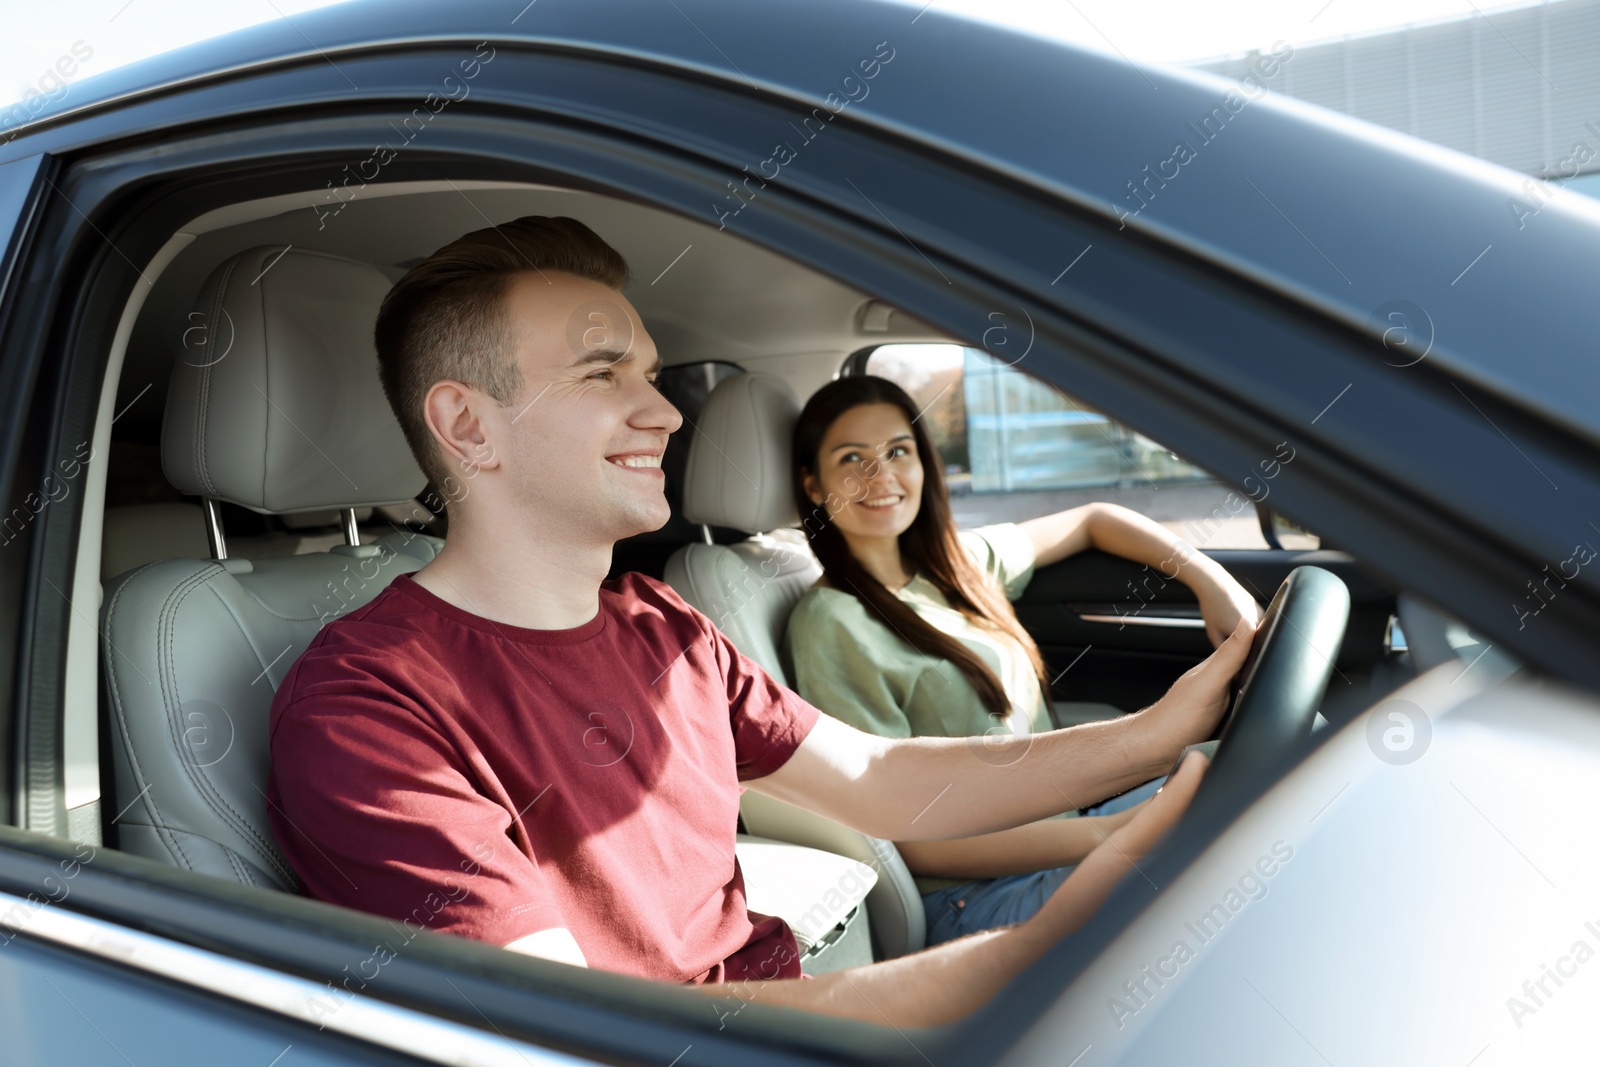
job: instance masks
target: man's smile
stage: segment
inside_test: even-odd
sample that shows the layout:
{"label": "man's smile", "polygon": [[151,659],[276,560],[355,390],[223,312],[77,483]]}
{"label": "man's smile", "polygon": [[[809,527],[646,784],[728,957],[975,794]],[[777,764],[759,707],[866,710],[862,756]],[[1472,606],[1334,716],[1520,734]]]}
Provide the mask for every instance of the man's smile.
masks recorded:
{"label": "man's smile", "polygon": [[661,452],[635,452],[608,456],[607,461],[616,466],[654,476],[664,476],[661,471]]}

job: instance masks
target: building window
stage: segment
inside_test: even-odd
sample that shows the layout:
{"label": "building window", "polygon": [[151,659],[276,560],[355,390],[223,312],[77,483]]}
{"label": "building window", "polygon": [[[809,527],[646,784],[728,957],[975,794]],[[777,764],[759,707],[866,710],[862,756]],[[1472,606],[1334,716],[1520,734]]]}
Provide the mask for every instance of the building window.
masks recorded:
{"label": "building window", "polygon": [[[966,527],[1001,521],[1019,521],[1097,500],[1115,502],[1144,513],[1201,549],[1267,547],[1254,506],[1234,507],[1230,488],[1162,445],[1107,416],[1056,387],[1036,379],[979,349],[951,344],[889,344],[874,349],[865,361],[865,372],[895,381],[913,398],[944,465],[957,522]],[[1279,524],[1285,548],[1315,548],[1316,535]]]}

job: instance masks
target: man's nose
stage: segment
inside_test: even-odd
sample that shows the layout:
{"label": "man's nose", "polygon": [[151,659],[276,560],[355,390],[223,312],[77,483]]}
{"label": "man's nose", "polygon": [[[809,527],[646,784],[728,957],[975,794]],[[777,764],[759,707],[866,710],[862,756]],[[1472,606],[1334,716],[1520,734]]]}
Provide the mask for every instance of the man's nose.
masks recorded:
{"label": "man's nose", "polygon": [[633,421],[636,425],[652,429],[659,429],[669,434],[677,431],[683,423],[683,417],[674,405],[653,386],[646,382],[642,386],[645,392],[642,400],[642,404]]}

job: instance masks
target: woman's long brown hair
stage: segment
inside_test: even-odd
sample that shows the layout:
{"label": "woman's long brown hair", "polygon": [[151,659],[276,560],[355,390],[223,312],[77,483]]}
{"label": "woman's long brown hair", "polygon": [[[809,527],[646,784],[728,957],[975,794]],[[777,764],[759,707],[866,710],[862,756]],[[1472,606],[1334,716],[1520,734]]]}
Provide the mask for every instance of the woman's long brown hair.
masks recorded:
{"label": "woman's long brown hair", "polygon": [[831,586],[858,596],[871,614],[919,651],[949,661],[967,677],[990,715],[1007,716],[1012,706],[1000,680],[979,655],[961,640],[939,630],[891,592],[855,558],[827,508],[812,501],[805,489],[805,474],[818,472],[820,446],[829,428],[844,413],[863,404],[890,403],[902,409],[910,425],[924,473],[919,513],[899,539],[901,551],[921,574],[942,592],[951,606],[977,623],[1016,639],[1025,651],[1048,699],[1047,672],[1036,644],[1020,623],[1002,589],[977,568],[960,541],[951,514],[941,460],[909,395],[892,381],[868,374],[837,379],[816,392],[805,405],[793,432],[792,488],[805,532]]}

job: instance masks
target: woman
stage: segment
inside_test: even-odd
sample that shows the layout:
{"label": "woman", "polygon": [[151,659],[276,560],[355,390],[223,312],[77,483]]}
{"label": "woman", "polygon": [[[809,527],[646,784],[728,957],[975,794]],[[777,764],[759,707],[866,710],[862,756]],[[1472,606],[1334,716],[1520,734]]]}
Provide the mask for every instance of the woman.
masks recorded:
{"label": "woman", "polygon": [[[887,736],[971,736],[976,757],[989,758],[981,738],[999,731],[1018,734],[1051,729],[1046,667],[1008,602],[1022,592],[1034,570],[1089,547],[1121,555],[1183,582],[1196,592],[1212,643],[1219,644],[1245,615],[1257,622],[1260,607],[1221,567],[1145,517],[1115,505],[1093,504],[1027,521],[958,532],[952,520],[940,461],[909,395],[888,379],[858,375],[834,381],[811,396],[793,435],[793,491],[824,574],[795,607],[784,641],[801,697],[859,729]],[[1087,811],[1087,818],[1059,817],[976,838],[898,843],[923,895],[930,944],[1030,918],[1086,854],[1160,784],[1153,782]],[[1062,795],[1064,813],[1105,799]]]}

